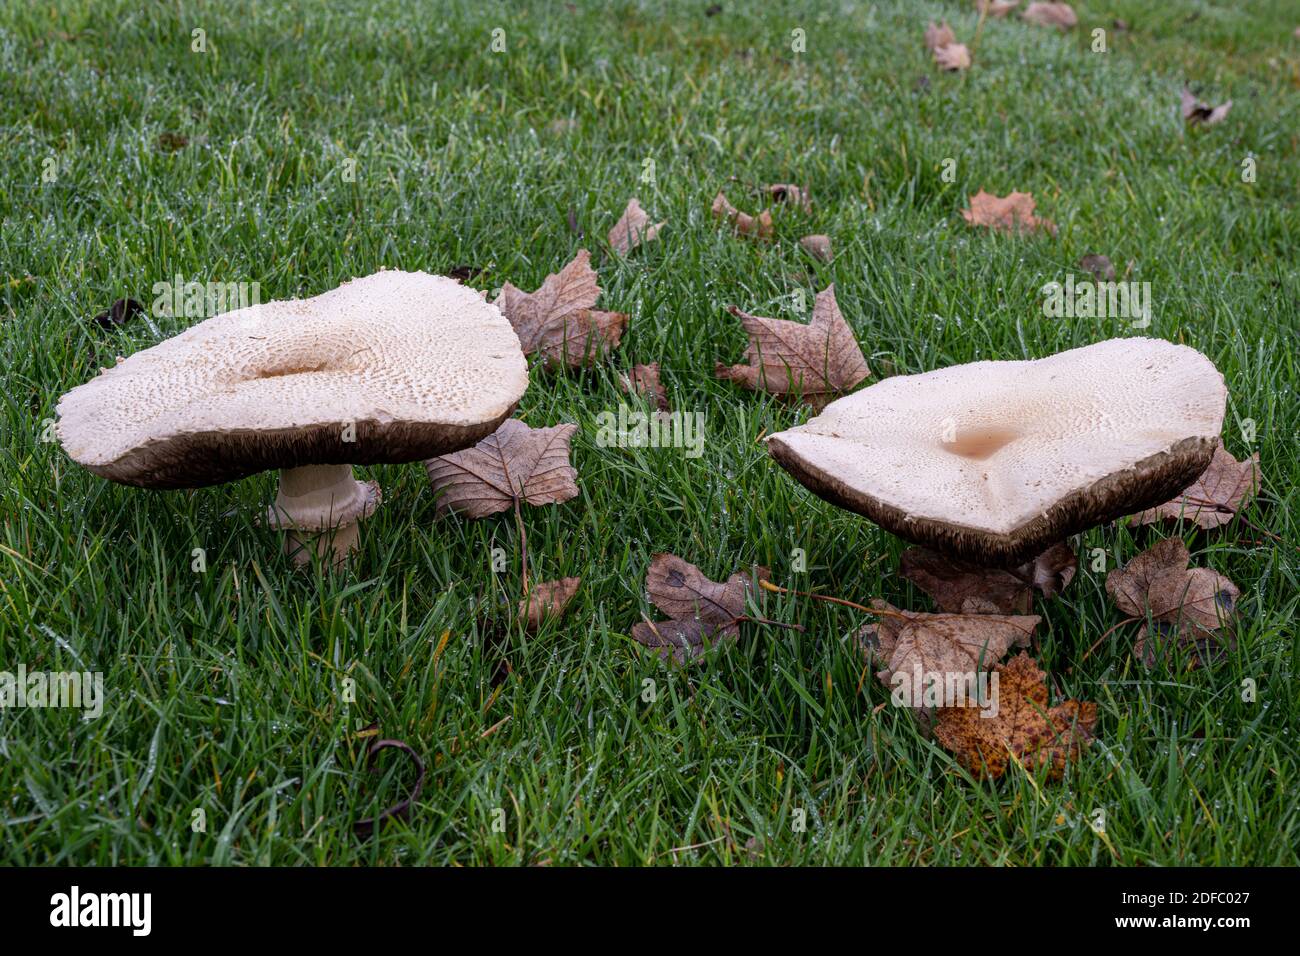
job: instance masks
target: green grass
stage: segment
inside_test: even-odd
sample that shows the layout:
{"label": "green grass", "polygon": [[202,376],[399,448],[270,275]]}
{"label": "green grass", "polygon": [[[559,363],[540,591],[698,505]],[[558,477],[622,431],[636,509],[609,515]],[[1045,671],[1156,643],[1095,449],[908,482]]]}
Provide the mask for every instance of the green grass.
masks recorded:
{"label": "green grass", "polygon": [[[60,710],[0,711],[0,858],[9,863],[312,864],[521,863],[1296,864],[1300,834],[1297,606],[1298,164],[1300,16],[1290,2],[1079,2],[1080,28],[1065,36],[1010,20],[986,22],[968,75],[937,74],[920,41],[926,19],[947,18],[968,43],[978,19],[967,2],[734,3],[706,18],[706,3],[516,4],[317,0],[292,13],[248,3],[66,2],[0,11],[0,342],[5,378],[0,413],[0,668],[103,670],[108,702],[98,721]],[[903,542],[810,496],[768,459],[757,439],[809,414],[712,379],[714,361],[739,362],[745,339],[724,306],[792,318],[791,293],[832,283],[877,378],[982,358],[1033,358],[1125,333],[1114,321],[1044,319],[1039,288],[1098,251],[1153,285],[1155,335],[1201,348],[1223,371],[1231,391],[1224,441],[1233,454],[1261,453],[1264,491],[1244,524],[1189,539],[1196,559],[1242,586],[1240,648],[1220,667],[1147,671],[1130,655],[1133,628],[1122,628],[1085,659],[1084,650],[1121,618],[1087,563],[1063,598],[1043,605],[1036,652],[1056,692],[1098,702],[1100,739],[1058,784],[1015,771],[998,783],[975,782],[888,700],[851,644],[860,614],[804,599],[772,597],[764,613],[807,631],[757,627],[687,672],[664,665],[631,642],[651,553],[674,551],[716,578],[758,561],[788,586],[927,610],[928,600],[897,575]],[[487,268],[480,285],[533,287],[585,245],[595,253],[607,307],[631,313],[630,331],[612,363],[571,377],[535,374],[518,415],[534,426],[573,420],[580,499],[524,513],[533,572],[585,580],[570,616],[526,637],[508,613],[519,593],[518,538],[512,517],[440,520],[420,465],[358,469],[381,482],[385,497],[348,572],[292,571],[257,515],[274,494],[273,474],[191,493],[137,491],[91,477],[40,437],[61,393],[158,338],[143,320],[106,334],[88,317],[177,273],[205,281],[260,281],[263,300],[315,294],[384,266],[443,272],[463,263]],[[661,360],[675,408],[707,415],[705,454],[596,447],[596,415],[619,405],[618,369]],[[759,206],[743,183],[806,182],[817,200],[813,214],[777,213],[777,241],[761,246],[727,236],[706,213],[719,187],[746,210]],[[394,753],[368,775],[356,729],[373,723],[426,756],[429,779],[410,820],[362,842],[350,826],[405,793],[414,776]],[[958,212],[978,188],[1033,191],[1060,238],[1019,240],[970,232]],[[669,227],[627,261],[602,256],[603,237],[632,194]],[[1222,126],[1184,131],[1176,106],[1184,77],[1208,100],[1236,102]],[[1111,526],[1083,536],[1114,568],[1144,543]],[[835,263],[815,265],[796,244],[811,231],[834,237]],[[1090,52],[1090,28],[1126,18],[1105,56]],[[190,138],[176,153],[155,146],[166,131]],[[507,572],[489,572],[493,546],[510,554]],[[1105,841],[1086,822],[1095,808],[1106,811]],[[206,29],[208,53],[190,52],[193,28]],[[207,549],[207,573],[190,571],[194,547]],[[1245,156],[1257,157],[1257,182],[1239,178]],[[807,53],[790,52],[792,29],[806,30]],[[506,53],[489,52],[492,29],[505,29]],[[807,550],[808,572],[791,571],[793,549]],[[947,157],[958,160],[955,183],[939,178]],[[160,318],[162,337],[189,323]],[[637,180],[653,157],[656,183]]]}

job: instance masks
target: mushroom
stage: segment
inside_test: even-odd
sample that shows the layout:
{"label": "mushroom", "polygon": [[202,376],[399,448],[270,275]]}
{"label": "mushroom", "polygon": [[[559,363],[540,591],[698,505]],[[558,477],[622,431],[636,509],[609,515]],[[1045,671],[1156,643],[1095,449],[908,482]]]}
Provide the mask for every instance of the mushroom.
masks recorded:
{"label": "mushroom", "polygon": [[892,377],[834,402],[806,424],[768,437],[768,451],[792,476],[827,501],[860,514],[901,537],[986,566],[1011,566],[1029,559],[1072,534],[1166,501],[1196,478],[1210,463],[1224,419],[1226,392],[1223,377],[1207,358],[1191,348],[1156,339],[1134,337],[1108,340],[1034,361],[981,361],[916,375]]}
{"label": "mushroom", "polygon": [[330,554],[338,564],[357,543],[356,521],[372,513],[380,498],[376,485],[354,479],[351,465],[419,461],[475,445],[511,415],[528,384],[527,366],[517,336],[498,308],[455,280],[419,272],[382,271],[309,299],[271,302],[223,313],[126,359],[60,398],[56,432],[69,457],[95,474],[123,484],[158,489],[203,487],[236,480],[270,468],[281,469],[279,492],[267,515],[269,523],[285,532],[285,550],[301,565],[315,554]]}

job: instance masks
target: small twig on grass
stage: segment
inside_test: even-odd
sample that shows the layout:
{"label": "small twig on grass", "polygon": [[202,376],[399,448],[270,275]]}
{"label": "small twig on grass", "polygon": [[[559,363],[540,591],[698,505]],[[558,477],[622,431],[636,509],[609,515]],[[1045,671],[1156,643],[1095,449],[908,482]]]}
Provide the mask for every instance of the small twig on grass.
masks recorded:
{"label": "small twig on grass", "polygon": [[1090,647],[1087,649],[1081,657],[1079,663],[1082,664],[1094,650],[1098,648],[1106,638],[1119,628],[1127,624],[1139,621],[1142,618],[1132,617],[1127,617],[1116,624],[1103,633],[1099,639]]}
{"label": "small twig on grass", "polygon": [[745,622],[771,626],[793,630],[802,633],[807,630],[803,625],[776,621],[764,618],[747,616],[737,616],[732,621],[733,624]]}

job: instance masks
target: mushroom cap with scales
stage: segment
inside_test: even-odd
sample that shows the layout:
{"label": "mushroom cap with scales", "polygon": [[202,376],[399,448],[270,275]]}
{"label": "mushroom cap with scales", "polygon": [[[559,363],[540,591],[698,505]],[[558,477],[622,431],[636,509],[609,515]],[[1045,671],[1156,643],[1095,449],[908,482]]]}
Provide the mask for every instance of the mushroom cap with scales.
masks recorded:
{"label": "mushroom cap with scales", "polygon": [[796,479],[830,502],[863,515],[901,537],[983,565],[1006,566],[1022,562],[1072,534],[1170,499],[1194,480],[1209,463],[1222,428],[1227,394],[1222,375],[1206,357],[1193,349],[1158,339],[1134,337],[1109,340],[1033,361],[981,361],[917,375],[893,377],[834,402],[806,424],[768,437],[768,451]]}
{"label": "mushroom cap with scales", "polygon": [[527,366],[517,336],[498,308],[455,280],[419,272],[381,271],[308,299],[275,301],[221,314],[126,359],[61,397],[56,432],[70,457],[97,475],[125,484],[155,488],[201,487],[234,480],[265,470],[317,465],[396,463],[422,460],[475,444],[511,415],[528,384]]}

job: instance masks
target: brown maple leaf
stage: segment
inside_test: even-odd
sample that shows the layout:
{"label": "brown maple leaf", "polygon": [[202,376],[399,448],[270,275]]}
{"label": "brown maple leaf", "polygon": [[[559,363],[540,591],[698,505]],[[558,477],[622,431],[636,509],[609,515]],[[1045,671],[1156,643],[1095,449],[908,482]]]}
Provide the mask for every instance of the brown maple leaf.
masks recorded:
{"label": "brown maple leaf", "polygon": [[810,191],[806,188],[793,184],[771,184],[765,187],[765,191],[775,203],[797,206],[806,213],[812,213],[812,203]]}
{"label": "brown maple leaf", "polygon": [[663,658],[685,663],[698,657],[716,641],[733,639],[739,634],[738,619],[743,617],[748,593],[768,576],[766,569],[758,568],[750,575],[735,573],[722,583],[710,580],[695,566],[673,554],[656,553],[647,571],[646,592],[651,602],[671,620],[652,622],[647,620],[632,626],[632,637],[640,643],[654,650]]}
{"label": "brown maple leaf", "polygon": [[1067,30],[1077,25],[1077,16],[1069,4],[1061,2],[1033,2],[1021,14],[1022,20],[1033,24],[1052,27],[1057,27],[1063,30]]}
{"label": "brown maple leaf", "polygon": [[[1012,648],[1028,646],[1041,617],[1032,615],[964,614],[932,614],[899,610],[881,599],[871,601],[874,609],[884,612],[878,619],[863,626],[857,634],[858,645],[870,661],[882,668],[875,674],[886,687],[895,684],[895,674],[908,681],[919,680],[923,685],[933,674],[941,685],[950,678],[986,672]],[[911,706],[921,708],[923,701],[913,700]]]}
{"label": "brown maple leaf", "polygon": [[537,631],[547,619],[557,619],[562,616],[575,595],[581,583],[581,577],[567,577],[561,579],[533,584],[519,606],[519,613],[525,622],[525,628],[529,633]]}
{"label": "brown maple leaf", "polygon": [[967,69],[971,66],[972,61],[968,48],[962,43],[952,43],[936,48],[933,52],[933,57],[937,66],[941,69],[952,72]]}
{"label": "brown maple leaf", "polygon": [[747,364],[728,367],[719,362],[715,367],[715,375],[748,388],[783,395],[800,395],[816,408],[838,395],[853,388],[870,375],[870,371],[852,330],[839,310],[832,284],[816,296],[812,317],[809,324],[750,315],[731,305],[728,310],[740,319],[750,341],[745,354]]}
{"label": "brown maple leaf", "polygon": [[802,248],[815,258],[823,262],[830,263],[833,258],[832,246],[830,236],[823,234],[812,234],[800,238],[800,244]]}
{"label": "brown maple leaf", "polygon": [[656,238],[665,222],[650,224],[649,216],[641,207],[637,198],[633,197],[628,203],[622,216],[608,234],[608,242],[618,255],[625,256],[643,242],[648,242]]}
{"label": "brown maple leaf", "polygon": [[533,429],[517,419],[509,419],[498,430],[471,448],[429,460],[424,463],[433,489],[442,492],[437,502],[437,513],[442,514],[449,510],[470,518],[479,518],[513,508],[517,500],[536,506],[567,501],[579,495],[575,470],[569,462],[571,438],[578,426],[569,424]]}
{"label": "brown maple leaf", "polygon": [[1015,234],[1045,231],[1055,236],[1058,228],[1051,220],[1037,218],[1034,214],[1036,203],[1031,194],[1013,191],[1003,198],[981,190],[970,198],[970,208],[962,211],[963,218],[973,226],[984,226],[994,230]]}
{"label": "brown maple leaf", "polygon": [[928,51],[932,52],[944,46],[958,42],[953,31],[945,20],[940,24],[930,21],[924,31],[924,42]]}
{"label": "brown maple leaf", "polygon": [[975,5],[978,11],[992,18],[1003,18],[1019,4],[1019,0],[975,0]]}
{"label": "brown maple leaf", "polygon": [[526,293],[509,283],[504,284],[496,303],[513,327],[526,354],[540,353],[546,366],[566,365],[574,367],[590,364],[607,350],[617,347],[626,328],[627,314],[593,309],[600,291],[587,249],[581,249],[573,260],[558,273],[549,275],[535,292]]}
{"label": "brown maple leaf", "polygon": [[1192,484],[1173,500],[1139,513],[1129,520],[1140,525],[1184,519],[1192,522],[1205,529],[1217,528],[1230,522],[1248,499],[1258,491],[1260,479],[1258,452],[1245,461],[1238,461],[1220,445],[1215,450],[1210,466]]}
{"label": "brown maple leaf", "polygon": [[1118,608],[1127,616],[1145,620],[1133,650],[1149,667],[1155,664],[1161,652],[1175,642],[1183,648],[1196,647],[1200,657],[1215,659],[1235,647],[1235,621],[1240,590],[1227,578],[1206,567],[1189,568],[1190,554],[1182,539],[1174,537],[1162,540],[1130,561],[1127,566],[1108,573],[1105,586]]}
{"label": "brown maple leaf", "polygon": [[662,412],[668,412],[670,408],[665,390],[660,379],[660,367],[658,362],[640,365],[635,365],[629,373],[620,375],[620,385],[626,393],[640,395]]}
{"label": "brown maple leaf", "polygon": [[1024,614],[1031,611],[1033,590],[1037,590],[1045,597],[1055,597],[1072,579],[1077,569],[1077,557],[1068,544],[1061,542],[1017,568],[1005,569],[983,567],[919,546],[909,547],[902,556],[901,574],[931,596],[941,611],[969,614]]}
{"label": "brown maple leaf", "polygon": [[1060,779],[1069,760],[1076,758],[1094,738],[1097,712],[1095,703],[1069,700],[1049,708],[1045,674],[1027,653],[1022,652],[1005,665],[996,665],[996,715],[979,706],[947,707],[938,709],[934,724],[934,736],[973,776],[1001,777],[1013,757],[1029,771],[1047,767],[1048,780]]}
{"label": "brown maple leaf", "polygon": [[770,212],[765,209],[756,217],[742,212],[732,205],[720,190],[713,202],[711,208],[712,215],[718,220],[730,223],[738,234],[761,239],[770,239],[775,232]]}
{"label": "brown maple leaf", "polygon": [[1222,121],[1227,115],[1233,104],[1231,99],[1216,107],[1212,107],[1196,98],[1188,88],[1184,87],[1181,93],[1181,112],[1184,120],[1190,124],[1214,125]]}

